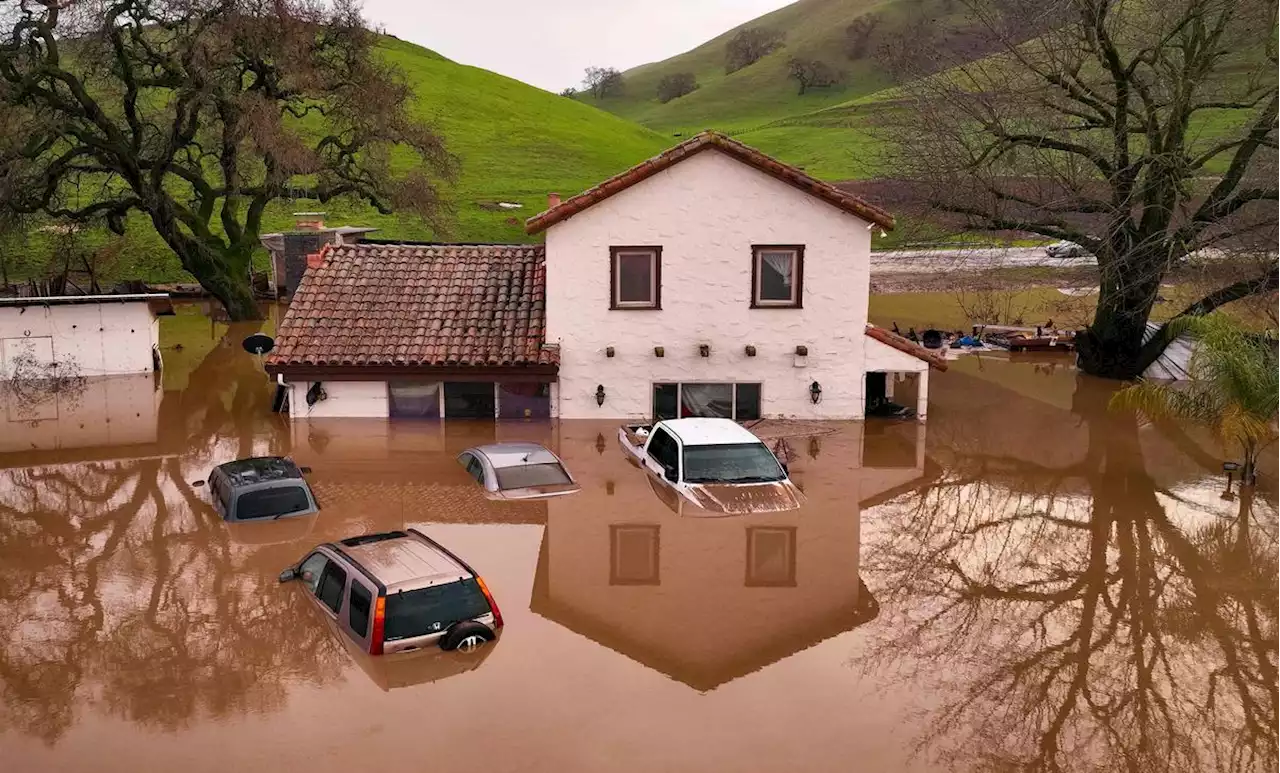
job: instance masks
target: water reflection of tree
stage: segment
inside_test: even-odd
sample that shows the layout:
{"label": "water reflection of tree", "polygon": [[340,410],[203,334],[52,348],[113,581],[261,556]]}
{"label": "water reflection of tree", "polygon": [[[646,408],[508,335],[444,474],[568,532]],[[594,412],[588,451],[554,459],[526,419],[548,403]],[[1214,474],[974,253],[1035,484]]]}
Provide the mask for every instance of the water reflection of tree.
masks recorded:
{"label": "water reflection of tree", "polygon": [[234,438],[234,452],[249,453],[263,444],[280,451],[287,436],[269,415],[270,389],[252,359],[237,347],[247,331],[234,327],[192,373],[187,390],[163,395],[157,457],[75,464],[76,451],[67,452],[65,463],[0,471],[0,724],[54,742],[74,723],[77,706],[92,703],[130,720],[168,729],[197,718],[269,710],[282,704],[288,683],[328,679],[342,654],[323,626],[308,624],[307,610],[279,591],[274,574],[301,549],[297,545],[239,546],[189,484],[219,442]]}
{"label": "water reflection of tree", "polygon": [[1077,389],[1077,413],[1087,421],[1087,451],[1083,461],[1058,469],[1010,458],[959,451],[946,476],[912,495],[902,509],[885,508],[879,536],[864,548],[863,565],[884,609],[883,638],[873,644],[867,668],[900,675],[931,702],[921,752],[960,768],[1045,771],[1080,770],[1170,771],[1271,769],[1276,765],[1277,685],[1277,519],[1244,495],[1232,517],[1181,503],[1174,517],[1145,467],[1134,417],[1108,415],[1098,390]]}

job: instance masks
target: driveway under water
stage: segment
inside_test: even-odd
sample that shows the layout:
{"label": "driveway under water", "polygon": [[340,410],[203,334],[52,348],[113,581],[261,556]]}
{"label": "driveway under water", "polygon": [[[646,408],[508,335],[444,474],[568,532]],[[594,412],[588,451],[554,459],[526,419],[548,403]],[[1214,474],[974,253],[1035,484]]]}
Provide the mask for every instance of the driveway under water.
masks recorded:
{"label": "driveway under water", "polygon": [[[1276,766],[1277,521],[1274,455],[1258,492],[1224,500],[1221,450],[1186,428],[1146,425],[1105,410],[1111,386],[1079,375],[1061,358],[966,357],[932,380],[929,424],[868,422],[786,440],[805,505],[789,512],[706,519],[669,497],[621,455],[613,423],[493,424],[285,420],[270,413],[271,385],[237,343],[252,330],[217,325],[200,348],[188,344],[163,377],[102,379],[56,395],[37,420],[9,421],[0,435],[0,761],[4,771],[343,771],[474,767],[488,771],[1274,770]],[[350,652],[293,586],[278,586],[275,575],[319,541],[413,525],[460,553],[488,580],[507,621],[502,640],[476,654],[380,663]],[[308,466],[322,510],[314,517],[227,528],[192,484],[223,460],[286,453]],[[479,441],[534,439],[560,452],[583,492],[539,503],[499,503],[484,499],[452,457]]]}

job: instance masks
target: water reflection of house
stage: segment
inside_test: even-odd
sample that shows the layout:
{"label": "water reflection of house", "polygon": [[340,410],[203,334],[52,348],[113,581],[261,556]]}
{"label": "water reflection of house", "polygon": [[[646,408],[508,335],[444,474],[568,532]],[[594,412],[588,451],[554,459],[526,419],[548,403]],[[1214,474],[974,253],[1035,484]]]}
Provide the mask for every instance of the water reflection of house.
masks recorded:
{"label": "water reflection of house", "polygon": [[707,131],[566,201],[552,193],[547,210],[526,222],[528,233],[546,233],[545,245],[326,244],[306,269],[266,367],[288,383],[292,417],[489,418],[556,417],[573,419],[720,416],[746,422],[763,416],[814,419],[857,419],[891,396],[926,416],[930,368],[946,369],[945,358],[867,322],[872,231],[894,226],[890,214],[723,135]]}
{"label": "water reflection of house", "polygon": [[163,394],[157,373],[140,374],[74,379],[51,389],[45,383],[33,384],[30,391],[21,383],[10,382],[0,386],[0,415],[4,428],[0,433],[0,454],[21,453],[25,464],[33,461],[35,453],[67,450],[156,444],[158,437],[158,425]]}
{"label": "water reflection of house", "polygon": [[795,481],[804,488],[807,502],[798,511],[711,518],[672,511],[651,491],[646,473],[623,462],[615,445],[599,448],[597,438],[609,427],[578,425],[562,429],[560,453],[584,487],[576,496],[550,501],[531,602],[532,610],[700,691],[710,690],[872,620],[879,608],[859,575],[860,508],[924,477],[924,426],[900,423],[886,429],[874,424],[847,424],[811,445],[806,437],[789,439],[799,452],[793,465]]}

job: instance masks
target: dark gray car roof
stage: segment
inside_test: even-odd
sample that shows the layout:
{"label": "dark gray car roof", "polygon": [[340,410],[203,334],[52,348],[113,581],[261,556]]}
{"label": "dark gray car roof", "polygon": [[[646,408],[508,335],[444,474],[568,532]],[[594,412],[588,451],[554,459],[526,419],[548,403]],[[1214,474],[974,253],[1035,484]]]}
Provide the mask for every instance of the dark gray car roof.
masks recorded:
{"label": "dark gray car roof", "polygon": [[233,486],[241,487],[288,479],[302,479],[302,474],[298,467],[292,460],[279,457],[254,457],[225,463],[218,467],[228,478]]}

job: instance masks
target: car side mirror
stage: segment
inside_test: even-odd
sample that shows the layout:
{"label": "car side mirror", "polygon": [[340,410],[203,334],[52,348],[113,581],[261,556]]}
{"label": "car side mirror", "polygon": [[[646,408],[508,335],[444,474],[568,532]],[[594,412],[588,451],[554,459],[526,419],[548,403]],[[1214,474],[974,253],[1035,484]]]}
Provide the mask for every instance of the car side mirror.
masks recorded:
{"label": "car side mirror", "polygon": [[678,468],[674,466],[668,466],[664,468],[664,477],[669,481],[674,483],[679,481]]}
{"label": "car side mirror", "polygon": [[298,578],[298,573],[296,568],[291,567],[282,571],[279,575],[278,578],[279,583],[284,583],[292,581]]}
{"label": "car side mirror", "polygon": [[308,466],[299,466],[299,471],[304,474],[311,474],[312,468]]}
{"label": "car side mirror", "polygon": [[200,480],[192,481],[190,485],[194,487],[201,487],[205,485],[206,481],[202,479]]}

